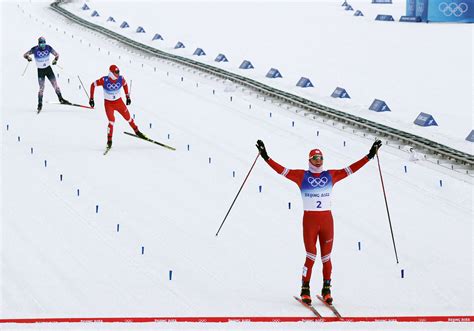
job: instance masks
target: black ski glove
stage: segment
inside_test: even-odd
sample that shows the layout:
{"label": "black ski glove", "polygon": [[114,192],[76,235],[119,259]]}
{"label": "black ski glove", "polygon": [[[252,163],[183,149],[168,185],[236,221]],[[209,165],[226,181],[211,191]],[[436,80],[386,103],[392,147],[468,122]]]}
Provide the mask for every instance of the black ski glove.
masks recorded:
{"label": "black ski glove", "polygon": [[127,96],[126,99],[126,104],[127,106],[131,104],[131,100],[129,96]]}
{"label": "black ski glove", "polygon": [[32,60],[32,58],[28,56],[24,58],[27,59],[28,62],[31,62]]}
{"label": "black ski glove", "polygon": [[56,65],[58,60],[56,57],[54,60],[53,58],[52,65]]}
{"label": "black ski glove", "polygon": [[376,140],[373,144],[367,156],[369,159],[373,159],[376,154],[378,150],[382,145],[382,142],[380,140]]}
{"label": "black ski glove", "polygon": [[91,98],[90,97],[89,104],[93,109],[95,105],[94,99],[92,98]]}
{"label": "black ski glove", "polygon": [[262,158],[266,161],[270,158],[269,157],[266,150],[265,146],[262,140],[258,140],[256,146],[259,151],[260,154]]}

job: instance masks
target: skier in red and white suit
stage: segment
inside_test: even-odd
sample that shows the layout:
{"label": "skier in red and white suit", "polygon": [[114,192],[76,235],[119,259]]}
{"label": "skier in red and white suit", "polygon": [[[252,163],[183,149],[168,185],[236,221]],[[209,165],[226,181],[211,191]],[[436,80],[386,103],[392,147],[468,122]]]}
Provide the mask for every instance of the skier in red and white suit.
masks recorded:
{"label": "skier in red and white suit", "polygon": [[333,300],[331,296],[331,274],[332,270],[331,255],[334,235],[333,226],[333,220],[331,210],[331,195],[332,187],[339,181],[363,167],[368,161],[374,157],[378,149],[381,145],[381,141],[377,140],[372,146],[368,154],[358,161],[343,169],[335,170],[323,170],[323,153],[318,149],[314,149],[309,152],[309,170],[293,170],[285,168],[272,159],[268,157],[264,144],[261,140],[258,140],[256,145],[263,159],[277,172],[297,184],[300,188],[303,201],[304,210],[303,223],[303,231],[304,243],[306,251],[306,258],[302,275],[302,281],[301,298],[304,303],[311,304],[311,300],[309,283],[311,278],[312,269],[317,253],[316,247],[317,239],[319,238],[321,254],[321,258],[323,266],[323,280],[322,297],[327,303],[331,304]]}
{"label": "skier in red and white suit", "polygon": [[[141,138],[146,138],[146,136],[141,133],[130,114],[126,106],[127,105],[131,105],[131,101],[127,83],[124,77],[120,75],[119,68],[115,65],[111,65],[109,68],[109,72],[108,76],[104,76],[92,83],[90,87],[90,98],[89,103],[92,108],[95,106],[94,97],[95,86],[102,86],[104,91],[104,105],[107,117],[109,121],[107,135],[107,146],[109,149],[112,145],[112,139],[115,120],[114,112],[118,111],[129,124],[132,128],[137,136]],[[124,103],[121,97],[121,91],[122,86],[126,95],[126,105]]]}

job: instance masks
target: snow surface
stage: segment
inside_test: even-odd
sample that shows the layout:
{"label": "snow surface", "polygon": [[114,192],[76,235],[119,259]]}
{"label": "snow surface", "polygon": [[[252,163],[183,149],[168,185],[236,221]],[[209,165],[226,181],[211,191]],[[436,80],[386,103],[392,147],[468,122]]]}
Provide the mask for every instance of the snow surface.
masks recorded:
{"label": "snow surface", "polygon": [[[257,154],[255,140],[264,139],[271,157],[290,168],[307,168],[306,153],[315,146],[324,150],[326,168],[343,168],[366,154],[372,140],[337,130],[284,109],[240,90],[227,94],[224,83],[142,55],[69,22],[47,8],[47,3],[27,3],[5,2],[1,4],[2,51],[1,64],[2,167],[1,186],[1,318],[153,316],[312,316],[290,297],[299,293],[301,270],[305,258],[301,229],[302,205],[297,187],[258,161],[218,238],[214,235]],[[333,251],[333,293],[340,312],[349,316],[473,315],[473,200],[472,179],[422,162],[409,162],[407,153],[385,145],[380,156],[400,262],[396,265],[376,162],[372,162],[336,186],[334,193],[335,243]],[[20,76],[26,63],[21,55],[34,44],[40,34],[62,55],[59,64],[65,69],[55,68],[64,96],[72,101],[87,104],[87,99],[77,79],[78,74],[86,86],[105,73],[110,63],[116,63],[133,86],[131,111],[144,134],[178,148],[173,152],[120,133],[130,127],[117,115],[113,150],[104,158],[107,122],[98,90],[95,111],[46,103],[42,114],[36,115],[37,74],[31,65],[24,77]],[[309,325],[297,324],[206,325],[34,325],[0,325],[0,329],[144,329],[158,327],[173,329],[292,329],[296,328],[349,329],[472,329],[472,324],[410,324],[382,323]],[[313,293],[318,292],[321,284],[321,264],[316,262],[312,282]],[[56,101],[50,84],[45,88],[45,101]],[[328,317],[330,311],[317,307]]]}
{"label": "snow surface", "polygon": [[[89,1],[90,11],[81,11],[82,1],[74,2],[67,6],[72,12],[93,22],[167,52],[189,57],[251,78],[346,112],[431,139],[470,154],[474,153],[473,144],[465,139],[474,127],[473,114],[474,107],[473,24],[415,24],[398,22],[399,17],[405,14],[405,0],[394,0],[392,5],[382,4],[373,5],[370,0],[358,0],[348,1],[354,8],[363,11],[364,17],[353,17],[353,11],[345,11],[341,1],[326,1],[280,2],[260,1],[218,1],[136,2]],[[412,124],[420,112],[432,114],[440,126],[426,128]],[[378,113],[367,110],[375,98],[384,100],[393,112]],[[336,99],[329,97],[337,86],[346,88],[352,99]],[[301,76],[310,78],[316,88],[303,89],[295,86]],[[392,14],[396,22],[374,22],[376,14]],[[264,76],[271,67],[279,69],[284,78],[270,79]],[[256,68],[251,70],[237,69],[244,59],[250,60]],[[218,53],[226,54],[230,62],[217,64],[214,60]],[[197,47],[203,48],[207,55],[198,57],[192,55]],[[151,41],[155,33],[161,33],[164,41]],[[173,50],[178,40],[184,43],[185,49]],[[124,29],[118,28],[124,19],[131,27]],[[92,10],[97,10],[101,17],[90,17]],[[142,26],[147,33],[136,33],[137,26]],[[115,17],[116,23],[106,22],[109,16]]]}

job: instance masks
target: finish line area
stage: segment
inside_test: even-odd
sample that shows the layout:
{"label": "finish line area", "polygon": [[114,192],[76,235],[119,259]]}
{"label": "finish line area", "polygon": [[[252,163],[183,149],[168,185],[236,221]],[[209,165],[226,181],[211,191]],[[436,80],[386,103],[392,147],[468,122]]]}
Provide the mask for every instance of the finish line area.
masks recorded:
{"label": "finish line area", "polygon": [[276,316],[263,316],[261,317],[253,316],[247,317],[117,317],[65,318],[22,318],[0,319],[0,324],[13,323],[27,324],[44,323],[151,323],[155,322],[164,323],[284,323],[307,322],[318,322],[322,323],[337,322],[357,323],[358,322],[410,322],[414,323],[427,322],[440,322],[455,323],[460,322],[464,323],[469,322],[474,322],[474,316],[398,316],[366,317],[345,317],[341,318],[333,317],[325,317],[321,318],[313,317],[298,317],[286,316],[282,317]]}

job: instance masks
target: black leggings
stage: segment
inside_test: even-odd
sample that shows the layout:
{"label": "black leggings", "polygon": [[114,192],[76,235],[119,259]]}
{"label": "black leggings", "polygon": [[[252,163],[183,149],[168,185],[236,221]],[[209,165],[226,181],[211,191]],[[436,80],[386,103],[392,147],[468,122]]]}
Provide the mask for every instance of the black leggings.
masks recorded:
{"label": "black leggings", "polygon": [[56,78],[52,69],[51,66],[49,66],[45,68],[38,68],[38,80],[39,86],[38,99],[41,103],[43,96],[45,84],[45,77],[47,77],[51,84],[55,90],[55,91],[58,96],[62,93],[61,92],[57,83]]}

